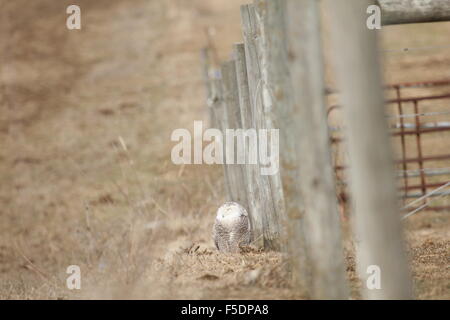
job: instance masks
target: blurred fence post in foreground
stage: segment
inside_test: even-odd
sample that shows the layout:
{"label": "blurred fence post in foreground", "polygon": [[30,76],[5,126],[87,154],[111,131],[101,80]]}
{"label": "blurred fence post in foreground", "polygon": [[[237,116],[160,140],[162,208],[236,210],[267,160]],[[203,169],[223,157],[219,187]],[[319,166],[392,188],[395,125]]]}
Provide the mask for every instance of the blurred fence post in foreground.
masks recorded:
{"label": "blurred fence post in foreground", "polygon": [[[286,145],[294,150],[281,150],[284,156],[290,153],[297,173],[294,184],[298,184],[296,197],[302,197],[303,207],[303,227],[293,231],[297,233],[305,232],[306,244],[307,262],[311,280],[309,292],[313,299],[346,299],[348,295],[346,283],[341,234],[330,148],[325,99],[325,89],[320,28],[319,3],[314,0],[295,0],[269,1],[257,0],[266,7],[267,37],[269,77],[277,96],[283,97],[282,102],[276,109],[280,115],[279,130],[285,130],[284,138],[289,139]],[[293,272],[303,275],[300,264],[293,264],[298,267]],[[283,24],[285,20],[285,43],[279,43],[283,37]],[[282,82],[286,88],[277,88]],[[302,258],[297,256],[296,260]]]}
{"label": "blurred fence post in foreground", "polygon": [[[361,0],[351,0],[343,1],[327,0],[325,3],[332,27],[330,29],[339,87],[342,91],[342,102],[344,106],[344,119],[350,159],[350,179],[354,205],[354,223],[357,245],[357,261],[359,274],[362,281],[364,298],[375,299],[411,299],[411,284],[403,245],[393,161],[385,114],[382,86],[382,80],[378,57],[377,36],[376,31],[367,29],[366,24],[367,15],[365,9],[375,1]],[[381,289],[368,290],[367,285],[370,276],[367,272],[379,268],[381,272]]]}

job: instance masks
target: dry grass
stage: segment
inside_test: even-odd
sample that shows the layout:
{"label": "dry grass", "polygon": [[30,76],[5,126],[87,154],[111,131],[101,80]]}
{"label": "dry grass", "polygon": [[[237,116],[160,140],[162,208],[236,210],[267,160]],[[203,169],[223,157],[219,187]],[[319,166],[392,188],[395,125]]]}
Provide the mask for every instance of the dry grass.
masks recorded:
{"label": "dry grass", "polygon": [[[136,0],[132,5],[124,0],[78,1],[82,9],[83,27],[82,31],[68,31],[65,27],[65,9],[69,1],[39,0],[30,4],[24,0],[6,3],[0,14],[1,63],[0,122],[0,299],[138,298],[305,298],[290,287],[280,254],[273,252],[257,252],[250,250],[241,254],[223,255],[215,251],[210,236],[215,208],[224,200],[222,168],[207,166],[175,167],[170,160],[170,133],[176,128],[191,128],[193,120],[206,118],[199,50],[205,43],[204,28],[213,26],[217,32],[215,39],[220,57],[227,58],[231,44],[241,39],[239,21],[239,0],[228,1]],[[449,215],[429,213],[412,218],[406,225],[418,298],[450,298],[448,262]],[[441,79],[448,70],[448,54],[437,52],[431,55],[397,55],[398,64],[387,64],[389,81]],[[82,272],[82,291],[70,291],[65,287],[66,267],[73,264],[80,265]],[[386,31],[387,47],[409,45],[407,27],[393,27]],[[347,238],[348,275],[351,280],[352,296],[357,298],[358,281],[355,274],[351,247]],[[439,30],[432,26],[433,41],[441,41],[437,34],[448,34],[449,24],[440,24]]]}

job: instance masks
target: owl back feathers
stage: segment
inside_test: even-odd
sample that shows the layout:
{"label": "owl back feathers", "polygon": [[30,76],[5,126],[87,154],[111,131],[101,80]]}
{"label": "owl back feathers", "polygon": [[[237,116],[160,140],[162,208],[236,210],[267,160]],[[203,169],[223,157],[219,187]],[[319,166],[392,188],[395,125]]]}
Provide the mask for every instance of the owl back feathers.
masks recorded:
{"label": "owl back feathers", "polygon": [[228,202],[219,208],[213,228],[213,240],[217,249],[222,252],[239,252],[239,247],[242,246],[249,245],[251,241],[251,233],[248,215],[245,209],[239,204],[231,202]]}

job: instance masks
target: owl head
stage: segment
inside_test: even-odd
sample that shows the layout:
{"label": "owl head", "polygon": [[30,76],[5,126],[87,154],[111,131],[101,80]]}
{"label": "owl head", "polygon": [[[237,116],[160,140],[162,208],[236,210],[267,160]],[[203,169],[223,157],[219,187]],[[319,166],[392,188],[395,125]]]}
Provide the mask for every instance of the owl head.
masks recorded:
{"label": "owl head", "polygon": [[239,204],[235,202],[226,202],[217,210],[217,214],[216,219],[220,221],[233,220],[239,218],[243,216],[247,217],[249,215],[248,214],[244,207]]}

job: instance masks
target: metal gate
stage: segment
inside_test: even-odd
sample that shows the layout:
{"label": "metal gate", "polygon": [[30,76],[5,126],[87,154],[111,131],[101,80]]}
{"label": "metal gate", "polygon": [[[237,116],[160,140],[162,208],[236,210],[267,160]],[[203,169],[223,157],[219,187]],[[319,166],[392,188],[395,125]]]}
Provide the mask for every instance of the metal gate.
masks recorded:
{"label": "metal gate", "polygon": [[[439,203],[438,199],[450,194],[446,188],[450,188],[450,80],[436,81],[394,84],[385,87],[387,100],[386,109],[393,146],[397,156],[396,165],[400,193],[406,206],[410,210],[450,210],[450,205]],[[328,117],[336,176],[339,200],[344,208],[348,200],[347,183],[345,172],[347,167],[345,153],[345,142],[343,145],[342,127],[332,122],[341,108],[339,105],[332,105],[328,110]],[[416,200],[408,203],[408,199],[416,198]],[[330,91],[329,95],[338,94]]]}

